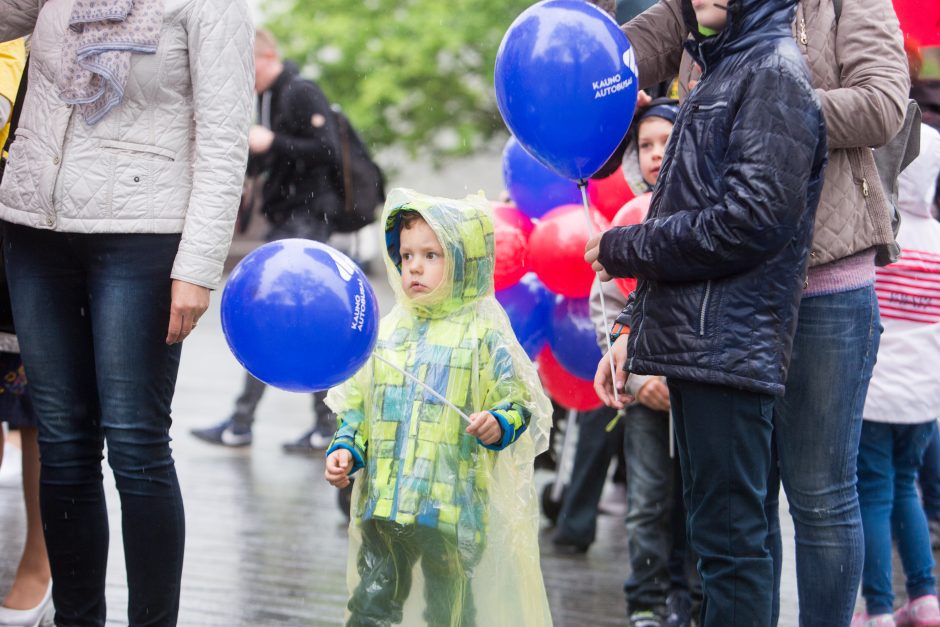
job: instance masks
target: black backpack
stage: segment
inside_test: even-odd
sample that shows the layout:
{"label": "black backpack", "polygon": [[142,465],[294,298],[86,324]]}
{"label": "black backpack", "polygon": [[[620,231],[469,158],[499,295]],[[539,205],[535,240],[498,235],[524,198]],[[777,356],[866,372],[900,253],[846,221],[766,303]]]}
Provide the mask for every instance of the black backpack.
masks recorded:
{"label": "black backpack", "polygon": [[337,179],[337,190],[343,202],[343,209],[333,220],[334,230],[341,233],[352,233],[375,221],[377,207],[385,201],[385,182],[383,172],[373,160],[364,144],[346,116],[335,106],[333,110],[337,125],[340,142],[340,170]]}

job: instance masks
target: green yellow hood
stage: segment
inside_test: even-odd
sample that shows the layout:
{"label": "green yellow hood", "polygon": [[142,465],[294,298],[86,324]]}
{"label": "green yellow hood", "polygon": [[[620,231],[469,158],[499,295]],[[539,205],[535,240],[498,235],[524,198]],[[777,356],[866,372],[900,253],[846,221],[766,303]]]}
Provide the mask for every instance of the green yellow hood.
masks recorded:
{"label": "green yellow hood", "polygon": [[[494,292],[494,233],[489,204],[483,195],[470,196],[460,201],[421,194],[412,190],[397,188],[388,193],[382,220],[385,227],[386,254],[384,258],[389,280],[398,303],[419,316],[435,318],[449,314]],[[433,230],[443,247],[446,266],[444,280],[433,292],[419,298],[409,298],[401,286],[400,228],[401,213],[407,210],[416,211]]]}

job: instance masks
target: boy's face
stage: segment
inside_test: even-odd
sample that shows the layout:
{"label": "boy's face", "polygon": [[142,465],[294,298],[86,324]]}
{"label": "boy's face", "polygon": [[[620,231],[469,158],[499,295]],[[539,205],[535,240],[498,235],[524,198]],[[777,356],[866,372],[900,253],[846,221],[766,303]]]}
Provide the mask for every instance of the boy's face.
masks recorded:
{"label": "boy's face", "polygon": [[665,150],[673,125],[665,119],[652,116],[641,122],[638,131],[638,156],[641,175],[646,182],[652,186],[657,182]]}
{"label": "boy's face", "polygon": [[402,227],[400,234],[401,276],[402,287],[406,295],[413,298],[433,292],[443,281],[445,270],[445,262],[443,249],[434,231],[424,220],[417,219]]}
{"label": "boy's face", "polygon": [[723,29],[727,23],[728,16],[727,7],[728,0],[691,0],[692,6],[699,25],[714,30],[719,31]]}

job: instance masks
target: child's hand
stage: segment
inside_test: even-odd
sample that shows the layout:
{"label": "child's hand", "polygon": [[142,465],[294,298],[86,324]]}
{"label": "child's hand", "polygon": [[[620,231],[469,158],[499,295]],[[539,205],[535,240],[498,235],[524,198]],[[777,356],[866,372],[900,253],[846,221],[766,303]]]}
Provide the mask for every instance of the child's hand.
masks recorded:
{"label": "child's hand", "polygon": [[469,416],[470,420],[470,424],[466,430],[467,433],[476,437],[485,444],[490,445],[499,441],[502,436],[502,429],[494,416],[488,412],[477,412]]}
{"label": "child's hand", "polygon": [[636,400],[643,405],[657,411],[669,411],[670,407],[670,399],[668,387],[658,376],[650,379],[637,391]]}
{"label": "child's hand", "polygon": [[344,488],[350,484],[348,473],[352,466],[352,456],[349,450],[343,448],[339,448],[326,457],[326,462],[325,479],[332,485],[337,488]]}

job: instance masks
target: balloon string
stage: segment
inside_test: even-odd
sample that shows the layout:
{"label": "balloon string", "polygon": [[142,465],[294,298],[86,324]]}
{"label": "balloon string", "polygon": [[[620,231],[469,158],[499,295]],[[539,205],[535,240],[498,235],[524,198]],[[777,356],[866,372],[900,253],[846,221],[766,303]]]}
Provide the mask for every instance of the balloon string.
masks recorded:
{"label": "balloon string", "polygon": [[[615,402],[619,401],[615,363],[613,357],[609,331],[611,327],[607,313],[605,296],[599,273],[596,273],[595,278],[600,296],[604,327],[608,331],[604,334],[607,347],[607,354],[612,378],[611,381]],[[584,213],[587,223],[589,234],[592,237],[597,233],[590,215],[590,209],[587,194],[587,182],[581,179],[578,183],[582,198]]]}
{"label": "balloon string", "polygon": [[412,375],[385,358],[374,352],[372,356],[383,362],[410,380],[423,388],[430,394],[451,408],[463,419],[469,423],[471,422],[470,418],[455,405],[437,392],[432,388]]}

